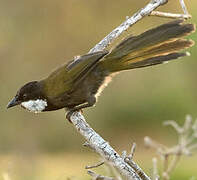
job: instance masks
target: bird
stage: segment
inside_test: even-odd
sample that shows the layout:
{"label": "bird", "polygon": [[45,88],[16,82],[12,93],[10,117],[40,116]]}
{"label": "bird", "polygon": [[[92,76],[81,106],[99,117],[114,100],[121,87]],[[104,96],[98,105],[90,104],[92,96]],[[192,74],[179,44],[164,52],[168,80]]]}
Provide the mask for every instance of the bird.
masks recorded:
{"label": "bird", "polygon": [[83,55],[75,58],[59,67],[45,78],[40,80],[29,82],[20,88],[12,100],[8,103],[7,108],[10,108],[18,105],[30,111],[35,113],[49,111],[53,111],[65,108],[69,114],[95,105],[98,97],[114,76],[120,72],[132,69],[141,68],[165,63],[169,61],[190,55],[188,52],[181,51],[194,45],[194,41],[183,38],[195,31],[195,25],[190,23],[185,23],[184,20],[174,20],[169,22],[148,30],[138,35],[131,35],[125,39],[113,48],[109,50],[104,50]]}

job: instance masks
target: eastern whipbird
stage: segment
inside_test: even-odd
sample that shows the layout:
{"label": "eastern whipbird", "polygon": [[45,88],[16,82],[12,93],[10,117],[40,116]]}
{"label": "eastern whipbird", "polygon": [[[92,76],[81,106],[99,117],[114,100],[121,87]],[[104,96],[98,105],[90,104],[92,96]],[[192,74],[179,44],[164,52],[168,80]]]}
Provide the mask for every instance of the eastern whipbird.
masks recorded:
{"label": "eastern whipbird", "polygon": [[96,103],[97,98],[108,83],[113,75],[121,71],[161,64],[174,59],[189,55],[189,52],[181,52],[181,51],[194,45],[194,41],[182,38],[195,31],[195,26],[192,24],[186,23],[188,24],[183,23],[183,20],[176,20],[149,30],[137,36],[130,36],[115,47],[109,51],[106,50],[88,54],[79,57],[59,67],[46,78],[39,81],[33,81],[26,84],[20,88],[13,99],[9,103],[7,107],[8,108],[19,105],[32,112],[52,111],[64,108],[70,112],[77,111],[92,106]]}

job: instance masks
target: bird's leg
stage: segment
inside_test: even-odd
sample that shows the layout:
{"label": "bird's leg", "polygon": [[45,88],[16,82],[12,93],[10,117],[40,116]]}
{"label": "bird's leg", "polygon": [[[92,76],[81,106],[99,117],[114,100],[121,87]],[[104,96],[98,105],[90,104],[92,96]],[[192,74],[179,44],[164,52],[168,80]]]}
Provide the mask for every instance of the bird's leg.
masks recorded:
{"label": "bird's leg", "polygon": [[70,122],[71,122],[70,118],[73,113],[73,112],[78,111],[82,111],[83,108],[85,108],[93,106],[96,102],[96,98],[93,96],[92,96],[88,98],[86,103],[81,104],[70,109],[69,110],[66,116],[66,117],[69,121]]}

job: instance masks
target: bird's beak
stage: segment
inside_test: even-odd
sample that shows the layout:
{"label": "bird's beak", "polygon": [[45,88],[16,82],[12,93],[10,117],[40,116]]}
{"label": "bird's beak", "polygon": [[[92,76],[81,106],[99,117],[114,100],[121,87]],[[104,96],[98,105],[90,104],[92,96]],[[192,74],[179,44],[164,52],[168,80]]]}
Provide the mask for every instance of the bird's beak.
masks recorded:
{"label": "bird's beak", "polygon": [[18,101],[17,97],[15,97],[8,103],[7,108],[10,108],[20,104],[22,102]]}

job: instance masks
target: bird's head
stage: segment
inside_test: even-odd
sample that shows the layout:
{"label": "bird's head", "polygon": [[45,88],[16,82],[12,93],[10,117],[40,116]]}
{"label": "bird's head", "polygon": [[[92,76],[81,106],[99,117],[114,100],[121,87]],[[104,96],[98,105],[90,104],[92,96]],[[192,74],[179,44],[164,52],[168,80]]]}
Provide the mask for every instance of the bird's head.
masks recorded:
{"label": "bird's head", "polygon": [[30,82],[21,87],[17,92],[15,97],[8,103],[7,108],[9,108],[13,107],[17,105],[21,105],[24,108],[32,112],[39,112],[44,111],[46,106],[47,106],[47,102],[45,98],[42,95],[42,87],[40,83],[41,82],[35,81],[31,81],[33,82]]}

